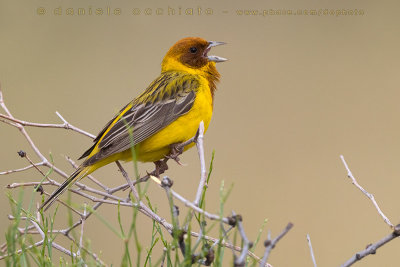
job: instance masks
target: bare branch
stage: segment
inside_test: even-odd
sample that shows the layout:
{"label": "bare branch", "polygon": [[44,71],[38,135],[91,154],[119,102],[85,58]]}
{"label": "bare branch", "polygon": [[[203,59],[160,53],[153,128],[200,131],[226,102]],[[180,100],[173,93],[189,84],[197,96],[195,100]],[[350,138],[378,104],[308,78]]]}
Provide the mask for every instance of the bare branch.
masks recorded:
{"label": "bare branch", "polygon": [[34,166],[42,166],[45,164],[42,162],[38,162],[40,163],[35,163],[33,166],[32,164],[22,168],[18,169],[10,170],[2,172],[0,172],[0,175],[5,175],[18,172],[22,172],[28,170],[32,168],[34,168]]}
{"label": "bare branch", "polygon": [[12,189],[20,187],[36,186],[39,185],[52,185],[54,184],[48,181],[45,182],[33,182],[19,183],[15,183],[9,184],[5,187],[8,189]]}
{"label": "bare branch", "polygon": [[250,248],[253,246],[253,243],[249,241],[245,233],[242,222],[242,218],[240,215],[236,215],[235,212],[232,212],[233,217],[236,217],[236,221],[238,229],[239,232],[243,241],[243,247],[240,255],[237,259],[235,254],[235,259],[234,266],[237,267],[241,266],[245,266],[246,261],[246,257]]}
{"label": "bare branch", "polygon": [[10,125],[17,128],[19,126],[17,124],[7,120],[0,118],[0,122]]}
{"label": "bare branch", "polygon": [[[71,251],[66,249],[63,247],[59,245],[53,241],[54,242],[51,242],[52,247],[53,247],[67,255],[71,256],[76,257],[76,254],[71,252]],[[30,219],[30,221],[35,227],[44,240],[45,236],[45,234],[41,229],[40,227],[34,220]]]}
{"label": "bare branch", "polygon": [[[212,214],[202,209],[195,205],[195,203],[191,202],[172,189],[170,189],[171,194],[178,200],[182,202],[186,207],[188,207],[198,213],[203,215],[211,220],[221,221],[225,223],[226,224],[230,224],[229,219],[227,218],[222,218],[216,214]],[[151,180],[158,184],[161,188],[161,182],[158,178],[154,176],[150,176]]]}
{"label": "bare branch", "polygon": [[[61,204],[75,213],[82,218],[84,215],[80,212],[74,208],[70,205],[63,201],[59,199],[55,200]],[[43,191],[43,193],[47,195],[48,196],[50,196],[50,194],[48,193]],[[39,210],[39,205],[37,208],[38,212]],[[43,186],[43,183],[42,184]]]}
{"label": "bare branch", "polygon": [[394,231],[382,239],[373,244],[368,245],[365,250],[358,252],[342,265],[340,266],[344,267],[347,267],[352,265],[363,258],[369,255],[374,254],[376,253],[377,249],[396,238],[400,236],[400,225],[397,225],[394,227]]}
{"label": "bare branch", "polygon": [[195,205],[198,206],[203,192],[206,185],[207,174],[206,170],[204,152],[203,140],[204,136],[204,122],[202,121],[201,120],[198,131],[198,135],[196,139],[196,146],[197,146],[200,163],[201,173],[200,180],[198,188],[194,202]]}
{"label": "bare branch", "polygon": [[340,155],[340,157],[347,171],[347,176],[352,180],[352,184],[354,184],[359,190],[363,192],[363,194],[367,196],[372,202],[381,217],[382,217],[386,224],[387,224],[393,229],[394,227],[392,223],[390,221],[381,210],[379,206],[375,200],[374,196],[368,192],[361,186],[358,183],[353,175],[344,158],[343,155]]}
{"label": "bare branch", "polygon": [[163,254],[162,256],[161,267],[165,266],[164,265],[165,259],[166,257],[167,249],[165,246],[163,249]]}
{"label": "bare branch", "polygon": [[310,254],[313,262],[314,267],[318,267],[317,266],[313,250],[310,237],[308,233],[306,237],[307,239],[308,245],[310,250]]}
{"label": "bare branch", "polygon": [[264,255],[260,264],[260,267],[264,267],[267,262],[267,260],[271,251],[276,245],[276,243],[288,233],[293,226],[293,224],[292,223],[288,223],[288,224],[284,230],[273,240],[272,241],[270,240],[269,239],[264,242],[264,244],[266,248]]}
{"label": "bare branch", "polygon": [[83,239],[84,225],[86,218],[85,220],[86,214],[86,202],[84,205],[84,211],[83,215],[81,219],[82,223],[81,224],[81,231],[79,244],[79,248],[77,253],[80,257],[82,246],[83,248]]}
{"label": "bare branch", "polygon": [[13,117],[8,114],[9,116],[2,114],[0,114],[0,118],[10,121],[17,124],[17,125],[33,127],[48,128],[60,128],[65,129],[72,130],[79,133],[89,137],[93,139],[95,138],[95,136],[74,126],[69,123],[57,112],[56,113],[64,123],[62,124],[46,124],[30,122],[25,121],[17,119]]}
{"label": "bare branch", "polygon": [[[125,202],[125,200],[124,199],[105,192],[94,189],[84,184],[80,183],[75,183],[75,185],[79,187],[79,189],[69,188],[70,191],[77,194],[87,198],[95,202],[100,199],[84,193],[79,190],[81,190],[97,194],[101,196],[102,196],[123,202]],[[51,185],[59,187],[61,184],[47,177],[48,182],[41,182],[43,183],[38,182],[20,183],[14,183],[6,186],[9,190],[10,189],[23,186],[42,185]],[[41,172],[44,176],[46,175],[42,172]]]}
{"label": "bare branch", "polygon": [[[37,247],[43,244],[44,241],[42,240],[37,242],[32,245],[29,246],[23,249],[25,250],[23,251],[28,250],[34,247]],[[2,260],[14,254],[19,254],[24,250],[20,249],[15,252],[16,253],[11,254],[7,254],[2,256],[0,256],[0,260]]]}
{"label": "bare branch", "polygon": [[137,202],[141,202],[140,201],[139,195],[132,181],[129,177],[127,173],[123,168],[119,161],[116,161],[116,163],[123,176],[126,180]]}

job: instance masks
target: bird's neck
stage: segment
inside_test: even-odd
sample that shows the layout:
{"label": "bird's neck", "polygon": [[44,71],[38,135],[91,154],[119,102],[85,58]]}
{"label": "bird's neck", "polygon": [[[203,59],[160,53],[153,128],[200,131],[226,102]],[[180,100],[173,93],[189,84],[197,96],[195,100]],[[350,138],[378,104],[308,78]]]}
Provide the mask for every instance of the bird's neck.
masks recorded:
{"label": "bird's neck", "polygon": [[171,71],[185,72],[190,74],[202,76],[208,80],[211,94],[214,98],[214,94],[216,89],[216,83],[219,82],[220,75],[215,66],[215,62],[209,62],[205,65],[203,67],[197,68],[193,68],[189,67],[174,59],[166,58],[165,57],[161,65],[162,66],[161,71],[162,73],[166,72]]}

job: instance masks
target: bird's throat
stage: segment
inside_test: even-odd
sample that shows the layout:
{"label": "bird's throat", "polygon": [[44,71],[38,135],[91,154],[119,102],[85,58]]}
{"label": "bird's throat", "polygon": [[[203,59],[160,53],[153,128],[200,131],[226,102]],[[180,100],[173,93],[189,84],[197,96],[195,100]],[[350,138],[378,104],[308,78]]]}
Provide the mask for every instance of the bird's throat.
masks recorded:
{"label": "bird's throat", "polygon": [[189,67],[176,60],[173,58],[164,58],[162,64],[162,72],[173,71],[184,72],[189,73],[194,75],[198,75],[206,78],[209,83],[210,91],[213,98],[216,90],[216,85],[219,81],[220,75],[216,68],[215,63],[210,61],[205,65],[199,68],[195,68]]}

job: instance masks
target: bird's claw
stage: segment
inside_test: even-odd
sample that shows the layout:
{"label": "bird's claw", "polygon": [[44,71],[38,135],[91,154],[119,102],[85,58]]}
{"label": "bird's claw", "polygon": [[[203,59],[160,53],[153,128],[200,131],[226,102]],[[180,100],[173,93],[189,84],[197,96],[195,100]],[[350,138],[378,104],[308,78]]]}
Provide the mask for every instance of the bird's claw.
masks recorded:
{"label": "bird's claw", "polygon": [[169,147],[171,147],[170,153],[164,157],[168,158],[166,159],[171,159],[175,161],[175,162],[181,166],[186,166],[186,164],[182,163],[180,160],[179,155],[181,155],[183,153],[184,147],[181,147],[179,143],[175,144],[173,144]]}
{"label": "bird's claw", "polygon": [[160,174],[164,173],[167,169],[168,171],[168,166],[165,160],[160,160],[155,162],[154,161],[155,167],[156,167],[154,171],[150,173],[147,174],[149,175],[156,176],[158,179],[160,176]]}
{"label": "bird's claw", "polygon": [[167,158],[172,159],[179,165],[182,166],[187,166],[187,164],[181,162],[179,157],[173,157],[175,158],[169,157]]}
{"label": "bird's claw", "polygon": [[166,157],[166,158],[174,160],[178,165],[182,166],[186,166],[187,165],[181,162],[179,157],[177,156],[172,156],[168,155],[164,157]]}

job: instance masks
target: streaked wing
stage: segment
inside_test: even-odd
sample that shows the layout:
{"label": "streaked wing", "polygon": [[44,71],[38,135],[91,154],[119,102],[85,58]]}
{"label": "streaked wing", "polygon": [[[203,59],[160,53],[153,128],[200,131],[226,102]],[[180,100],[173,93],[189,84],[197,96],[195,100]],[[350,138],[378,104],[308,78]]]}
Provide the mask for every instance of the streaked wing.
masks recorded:
{"label": "streaked wing", "polygon": [[187,113],[193,105],[199,85],[198,80],[192,75],[169,72],[163,74],[158,78],[137,98],[132,103],[132,108],[128,109],[114,125],[112,121],[103,129],[95,140],[96,144],[93,147],[83,154],[83,157],[89,155],[93,149],[97,146],[99,151],[84,162],[86,166],[91,165],[100,160],[128,149],[131,147],[131,140],[128,129],[132,129],[133,144],[137,144],[148,138],[164,128],[181,116]]}

